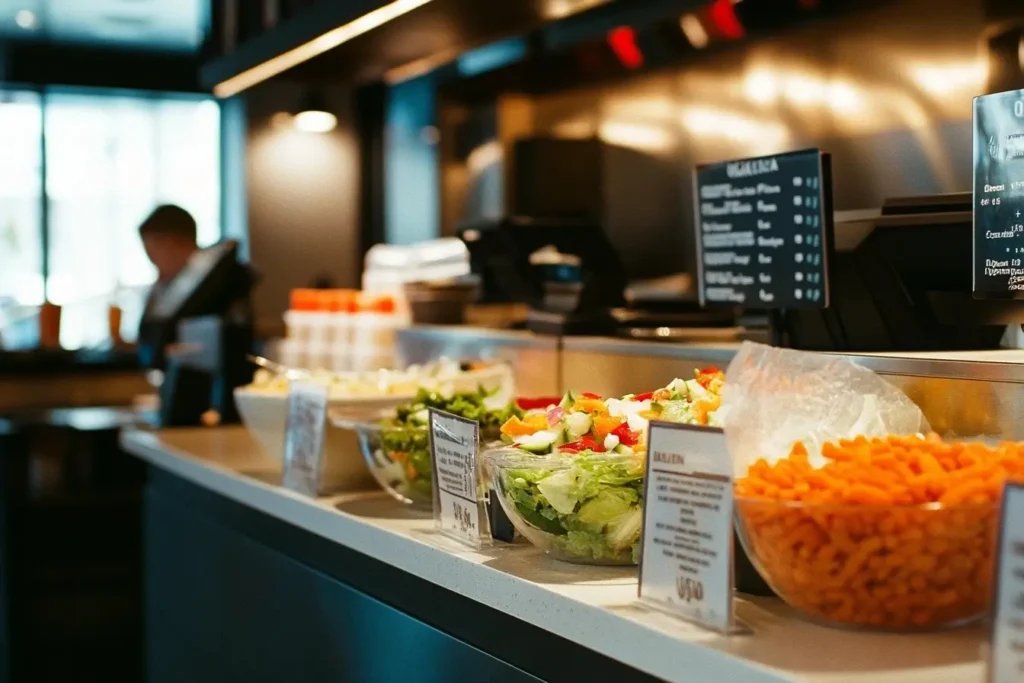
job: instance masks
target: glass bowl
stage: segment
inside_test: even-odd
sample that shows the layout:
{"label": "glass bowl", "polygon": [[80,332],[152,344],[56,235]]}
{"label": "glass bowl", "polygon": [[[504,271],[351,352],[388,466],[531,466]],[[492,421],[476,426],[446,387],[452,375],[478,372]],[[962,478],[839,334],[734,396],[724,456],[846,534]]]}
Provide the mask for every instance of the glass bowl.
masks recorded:
{"label": "glass bowl", "polygon": [[742,545],[759,573],[780,598],[812,620],[830,625],[888,631],[938,630],[970,623],[984,615],[990,603],[999,506],[995,503],[943,506],[937,503],[915,506],[804,503],[736,497],[735,505],[737,528]]}
{"label": "glass bowl", "polygon": [[432,509],[433,502],[432,483],[432,467],[429,443],[429,430],[427,426],[394,426],[379,421],[352,423],[346,426],[356,432],[364,460],[371,473],[381,487],[398,501],[426,510]]}
{"label": "glass bowl", "polygon": [[[335,420],[335,426],[355,431],[364,460],[371,473],[381,487],[397,500],[421,510],[433,510],[432,466],[429,438],[429,427],[425,425],[394,425],[385,420],[358,422],[346,420]],[[486,443],[500,435],[498,430],[481,430],[481,440]],[[483,473],[483,491],[488,483],[485,469]]]}
{"label": "glass bowl", "polygon": [[643,459],[634,455],[622,455],[601,453],[532,455],[511,447],[488,451],[484,456],[494,492],[517,531],[534,545],[560,560],[580,564],[609,565],[635,565],[638,559],[640,534],[642,525]]}

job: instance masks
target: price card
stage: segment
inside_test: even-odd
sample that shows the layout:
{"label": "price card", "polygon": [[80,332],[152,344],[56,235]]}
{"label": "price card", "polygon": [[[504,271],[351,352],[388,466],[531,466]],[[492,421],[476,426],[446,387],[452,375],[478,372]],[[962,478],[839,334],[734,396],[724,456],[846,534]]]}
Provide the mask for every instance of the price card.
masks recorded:
{"label": "price card", "polygon": [[1024,679],[1024,485],[1007,484],[1004,492],[995,581],[995,596],[987,682],[992,683],[1018,683]]}
{"label": "price card", "polygon": [[430,441],[434,481],[434,515],[438,530],[444,534],[473,547],[480,547],[489,543],[490,537],[486,513],[478,491],[480,487],[480,474],[477,462],[477,455],[479,444],[479,423],[441,411],[431,409],[429,413]]}
{"label": "price card", "polygon": [[736,632],[733,605],[733,506],[732,467],[722,430],[678,424],[652,422],[649,428],[639,589],[641,600],[719,632]]}
{"label": "price card", "polygon": [[319,491],[322,468],[324,437],[328,400],[327,386],[292,381],[289,386],[288,407],[283,468],[283,486],[287,488],[306,495],[316,497]]}

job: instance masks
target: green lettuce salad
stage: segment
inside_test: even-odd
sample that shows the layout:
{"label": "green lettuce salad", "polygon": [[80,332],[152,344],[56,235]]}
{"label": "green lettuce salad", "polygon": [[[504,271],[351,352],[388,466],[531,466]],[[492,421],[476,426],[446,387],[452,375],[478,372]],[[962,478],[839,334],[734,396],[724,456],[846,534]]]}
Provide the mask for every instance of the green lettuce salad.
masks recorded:
{"label": "green lettuce salad", "polygon": [[449,395],[421,389],[413,401],[398,408],[394,418],[383,421],[380,426],[381,447],[377,460],[379,469],[384,470],[390,485],[413,502],[427,506],[432,504],[432,469],[429,442],[429,409],[433,408],[479,422],[481,439],[497,438],[500,425],[519,412],[514,403],[493,404],[493,393],[481,389],[475,392],[461,392]]}
{"label": "green lettuce salad", "polygon": [[509,516],[530,526],[516,525],[520,532],[535,544],[568,561],[597,564],[636,564],[642,523],[643,458],[632,455],[584,452],[569,456],[526,456],[511,454],[499,455],[491,462],[499,493]]}

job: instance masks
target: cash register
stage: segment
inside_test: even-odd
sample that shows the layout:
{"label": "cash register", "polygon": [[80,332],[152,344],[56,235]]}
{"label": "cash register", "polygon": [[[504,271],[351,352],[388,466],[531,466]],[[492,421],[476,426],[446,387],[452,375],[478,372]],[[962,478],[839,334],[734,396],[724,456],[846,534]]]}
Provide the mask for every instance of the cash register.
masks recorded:
{"label": "cash register", "polygon": [[139,338],[139,353],[143,366],[164,372],[160,392],[159,423],[163,426],[199,425],[207,411],[216,411],[219,423],[233,423],[239,420],[233,397],[234,388],[251,382],[253,369],[245,356],[252,351],[253,333],[250,293],[254,280],[250,269],[238,261],[238,242],[227,240],[196,253],[184,269],[154,303],[142,322]]}

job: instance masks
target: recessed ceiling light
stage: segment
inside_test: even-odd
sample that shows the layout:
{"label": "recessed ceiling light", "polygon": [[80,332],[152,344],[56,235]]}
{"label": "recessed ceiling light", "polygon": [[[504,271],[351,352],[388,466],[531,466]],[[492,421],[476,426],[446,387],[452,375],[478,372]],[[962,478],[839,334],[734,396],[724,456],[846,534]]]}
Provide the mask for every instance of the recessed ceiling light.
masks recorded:
{"label": "recessed ceiling light", "polygon": [[308,133],[328,133],[337,126],[337,118],[330,110],[330,106],[324,93],[319,91],[309,91],[303,97],[292,118],[292,125],[297,130]]}
{"label": "recessed ceiling light", "polygon": [[37,15],[31,10],[24,9],[19,11],[15,14],[15,22],[18,27],[27,30],[33,30],[39,27],[39,21]]}
{"label": "recessed ceiling light", "polygon": [[694,48],[701,49],[706,47],[709,42],[709,36],[700,19],[695,14],[686,14],[680,18],[680,27],[688,40]]}
{"label": "recessed ceiling light", "polygon": [[315,110],[305,110],[297,113],[293,119],[293,126],[300,131],[310,133],[326,133],[332,131],[337,125],[337,119],[335,115],[327,111]]}

